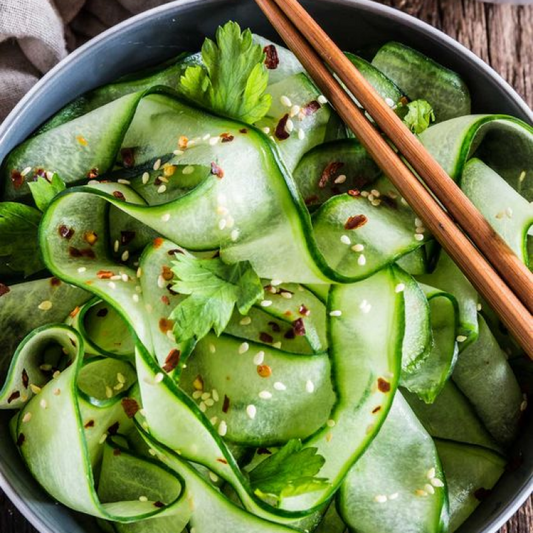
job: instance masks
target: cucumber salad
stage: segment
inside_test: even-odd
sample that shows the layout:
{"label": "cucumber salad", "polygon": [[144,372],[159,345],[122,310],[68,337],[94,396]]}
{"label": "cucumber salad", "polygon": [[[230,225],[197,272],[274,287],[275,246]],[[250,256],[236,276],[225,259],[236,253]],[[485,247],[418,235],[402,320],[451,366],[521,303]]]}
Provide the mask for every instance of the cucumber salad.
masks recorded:
{"label": "cucumber salad", "polygon": [[[0,407],[9,412],[12,439],[32,476],[53,499],[98,521],[103,533],[311,533],[434,533],[455,531],[488,495],[511,460],[533,380],[532,366],[498,320],[318,90],[291,52],[229,21],[198,52],[186,54],[82,95],[60,111],[4,159],[1,170],[0,238],[0,338],[2,369]],[[372,54],[346,55],[417,136],[526,265],[532,253],[533,195],[533,129],[511,116],[472,114],[468,88],[457,74],[401,43],[388,42]]]}

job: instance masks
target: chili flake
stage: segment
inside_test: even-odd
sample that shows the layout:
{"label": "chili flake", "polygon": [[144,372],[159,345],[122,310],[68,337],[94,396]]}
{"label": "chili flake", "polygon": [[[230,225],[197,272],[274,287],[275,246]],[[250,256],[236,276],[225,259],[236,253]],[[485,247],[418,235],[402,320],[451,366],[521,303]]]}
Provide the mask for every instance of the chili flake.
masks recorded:
{"label": "chili flake", "polygon": [[231,142],[234,140],[234,136],[228,133],[222,133],[220,136],[222,144],[223,143]]}
{"label": "chili flake", "polygon": [[257,366],[257,372],[260,377],[265,378],[269,378],[272,374],[272,370],[270,366],[266,365],[261,365]]}
{"label": "chili flake", "polygon": [[272,44],[265,46],[263,50],[265,54],[265,60],[264,62],[267,69],[272,70],[276,70],[279,65],[279,57],[275,45]]}
{"label": "chili flake", "polygon": [[347,193],[350,196],[354,197],[358,197],[362,194],[361,193],[358,189],[350,189],[352,190],[348,190]]}
{"label": "chili flake", "polygon": [[174,325],[174,321],[166,318],[161,318],[159,321],[159,328],[162,333],[166,334],[167,332],[172,330]]}
{"label": "chili flake", "polygon": [[61,280],[55,277],[51,277],[53,278],[50,278],[50,285],[53,287],[57,287],[61,285]]}
{"label": "chili flake", "polygon": [[84,239],[88,244],[92,246],[96,243],[98,239],[98,235],[93,231],[88,231],[84,233]]}
{"label": "chili flake", "polygon": [[228,396],[226,395],[225,394],[224,398],[222,410],[225,414],[226,413],[229,411],[230,407],[230,400]]}
{"label": "chili flake", "polygon": [[108,313],[108,309],[107,308],[103,308],[99,310],[98,310],[96,314],[98,317],[102,318],[106,317]]}
{"label": "chili flake", "polygon": [[10,292],[10,288],[7,285],[0,283],[0,297],[5,295],[6,294]]}
{"label": "chili flake", "polygon": [[166,305],[170,305],[170,300],[168,296],[164,295],[161,298],[162,303]]}
{"label": "chili flake", "polygon": [[105,270],[101,270],[97,272],[97,277],[100,279],[111,279],[114,275],[115,274],[111,271]]}
{"label": "chili flake", "polygon": [[131,168],[135,166],[135,159],[134,152],[133,148],[125,148],[121,149],[121,155],[123,164],[125,168]]}
{"label": "chili flake", "polygon": [[262,342],[269,343],[273,343],[273,337],[269,334],[265,332],[260,332],[259,337],[259,338]]}
{"label": "chili flake", "polygon": [[293,328],[295,335],[300,336],[304,336],[306,333],[304,322],[302,318],[299,318],[293,322]]}
{"label": "chili flake", "polygon": [[380,377],[379,379],[378,377],[378,387],[379,391],[383,393],[387,393],[391,391],[391,386],[389,382],[384,379]]}
{"label": "chili flake", "polygon": [[26,369],[23,369],[22,374],[22,382],[25,389],[28,389],[29,385],[29,377],[27,372]]}
{"label": "chili flake", "polygon": [[25,441],[25,437],[23,433],[21,433],[18,438],[16,444],[19,448],[20,447],[23,445]]}
{"label": "chili flake", "polygon": [[89,420],[84,426],[85,429],[87,429],[91,428],[95,426],[95,421],[93,420]]}
{"label": "chili flake", "polygon": [[117,434],[120,426],[119,422],[117,422],[115,423],[109,427],[107,431],[109,435],[113,436]]}
{"label": "chili flake", "polygon": [[17,170],[12,170],[11,173],[11,180],[15,189],[20,189],[24,183],[25,179],[25,177]]}
{"label": "chili flake", "polygon": [[310,316],[311,312],[304,304],[301,304],[298,311],[300,315],[305,316]]}
{"label": "chili flake", "polygon": [[71,239],[74,234],[74,229],[70,228],[65,225],[62,225],[58,227],[58,232],[61,237],[67,239],[67,240]]}
{"label": "chili flake", "polygon": [[164,242],[164,240],[160,237],[158,237],[154,239],[153,244],[154,248],[156,248],[156,249],[162,246]]}
{"label": "chili flake", "polygon": [[328,183],[333,176],[344,166],[344,162],[334,161],[328,164],[324,169],[321,175],[318,185],[319,188],[325,188]]}
{"label": "chili flake", "polygon": [[136,400],[132,398],[124,398],[121,403],[125,413],[129,419],[134,417],[140,409],[140,407]]}
{"label": "chili flake", "polygon": [[91,169],[90,169],[88,173],[87,174],[87,178],[90,180],[95,180],[99,175],[99,169],[95,167]]}
{"label": "chili flake", "polygon": [[312,100],[314,101],[311,101],[302,108],[302,111],[305,116],[307,116],[311,115],[315,113],[321,109],[321,104],[316,100]]}
{"label": "chili flake", "polygon": [[156,501],[154,504],[155,507],[158,508],[164,508],[165,506],[165,504],[159,501]]}
{"label": "chili flake", "polygon": [[289,138],[290,137],[290,133],[288,132],[286,127],[289,119],[289,114],[287,113],[280,119],[276,127],[275,132],[275,136],[280,140],[285,140]]}
{"label": "chili flake", "polygon": [[211,165],[211,174],[216,176],[220,179],[222,179],[224,177],[224,173],[223,169],[214,162],[212,162]]}
{"label": "chili flake", "polygon": [[347,219],[343,227],[347,230],[354,230],[359,228],[363,226],[368,222],[368,218],[364,215],[362,214],[358,214],[360,215],[351,216]]}
{"label": "chili flake", "polygon": [[20,396],[21,396],[19,391],[14,391],[9,397],[7,401],[8,405],[9,404],[16,400],[20,398]]}
{"label": "chili flake", "polygon": [[238,131],[243,134],[247,134],[248,132],[247,128],[242,128]]}
{"label": "chili flake", "polygon": [[125,201],[125,197],[123,193],[119,191],[113,191],[113,196],[119,200],[124,201]]}
{"label": "chili flake", "polygon": [[82,135],[78,135],[77,134],[76,139],[80,145],[84,146],[88,146],[88,142]]}
{"label": "chili flake", "polygon": [[165,372],[169,373],[173,371],[178,365],[180,360],[181,355],[180,351],[176,349],[172,349],[169,353],[166,359],[163,367],[162,367]]}

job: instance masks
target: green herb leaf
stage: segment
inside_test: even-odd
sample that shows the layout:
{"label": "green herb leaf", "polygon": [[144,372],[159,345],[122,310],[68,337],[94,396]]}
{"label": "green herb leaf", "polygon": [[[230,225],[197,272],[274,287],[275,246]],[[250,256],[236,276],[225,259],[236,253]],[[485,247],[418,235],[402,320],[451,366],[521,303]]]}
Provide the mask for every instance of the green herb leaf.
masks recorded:
{"label": "green herb leaf", "polygon": [[174,334],[179,342],[193,338],[202,339],[212,328],[219,336],[226,327],[236,306],[241,314],[246,314],[255,302],[263,298],[263,288],[260,280],[248,261],[230,265],[226,264],[219,258],[201,260],[185,255],[177,255],[172,270],[178,279],[172,289],[179,293],[189,295],[186,299],[175,308],[170,317],[175,321]]}
{"label": "green herb leaf", "polygon": [[265,93],[268,82],[268,73],[264,63],[265,56],[260,45],[254,44],[250,30],[242,31],[236,22],[229,22],[218,28],[216,35],[216,43],[207,38],[202,48],[202,58],[205,66],[194,66],[188,67],[181,79],[181,90],[189,99],[222,115],[252,124],[264,117],[271,106],[271,96]]}
{"label": "green herb leaf", "polygon": [[435,119],[433,108],[427,101],[419,99],[408,103],[405,107],[407,108],[407,112],[403,118],[403,121],[414,134],[419,134],[426,130]]}
{"label": "green herb leaf", "polygon": [[21,204],[10,202],[0,203],[0,256],[8,267],[16,272],[23,272],[26,277],[44,269],[39,250],[38,237],[38,228],[42,214],[37,209]]}
{"label": "green herb leaf", "polygon": [[55,196],[67,188],[62,179],[56,174],[54,174],[51,180],[42,176],[37,177],[37,180],[28,182],[29,187],[37,207],[40,211],[44,212]]}
{"label": "green herb leaf", "polygon": [[315,477],[325,463],[325,458],[317,453],[317,448],[304,448],[300,440],[293,439],[277,452],[263,461],[250,472],[250,478],[251,486],[258,495],[270,495],[280,499],[322,489],[329,484],[327,479]]}

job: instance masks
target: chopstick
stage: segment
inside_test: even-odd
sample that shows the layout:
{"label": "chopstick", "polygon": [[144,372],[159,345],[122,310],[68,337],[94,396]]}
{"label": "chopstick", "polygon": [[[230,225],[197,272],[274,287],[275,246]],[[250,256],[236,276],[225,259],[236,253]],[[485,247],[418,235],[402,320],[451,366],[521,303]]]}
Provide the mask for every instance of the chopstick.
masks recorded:
{"label": "chopstick", "polygon": [[[477,290],[491,306],[528,355],[533,360],[533,318],[530,311],[533,307],[533,276],[457,186],[356,69],[296,0],[255,0],[282,38],[341,117],[419,217]],[[426,186],[417,178],[358,107],[325,65],[322,59],[328,64],[424,180]],[[451,217],[455,218],[466,233],[462,232]],[[480,251],[492,259],[492,265]]]}

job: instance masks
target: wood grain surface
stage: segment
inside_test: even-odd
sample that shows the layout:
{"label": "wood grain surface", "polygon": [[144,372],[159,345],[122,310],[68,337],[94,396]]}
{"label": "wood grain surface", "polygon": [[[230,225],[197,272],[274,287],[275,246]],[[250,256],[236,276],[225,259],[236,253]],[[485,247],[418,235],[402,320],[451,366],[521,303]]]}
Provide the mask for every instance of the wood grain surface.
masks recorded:
{"label": "wood grain surface", "polygon": [[[526,101],[533,108],[533,6],[517,6],[485,4],[474,0],[379,0],[384,4],[397,8],[423,20],[440,29],[459,41],[488,63],[506,79]],[[0,533],[36,533],[9,501],[0,491]],[[533,497],[532,497],[499,533],[533,533],[533,528]]]}

